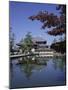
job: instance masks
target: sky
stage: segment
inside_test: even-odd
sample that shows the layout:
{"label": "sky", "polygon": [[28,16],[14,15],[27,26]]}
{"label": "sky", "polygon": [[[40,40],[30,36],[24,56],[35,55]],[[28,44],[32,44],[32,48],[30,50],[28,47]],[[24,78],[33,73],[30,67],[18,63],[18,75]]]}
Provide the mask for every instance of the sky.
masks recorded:
{"label": "sky", "polygon": [[[40,11],[45,11],[45,10],[49,12],[49,13],[53,13],[59,16],[59,11],[56,10],[56,5],[54,4],[47,4],[33,3],[20,2],[10,1],[9,6],[9,16],[10,22],[9,20],[10,26],[11,28],[12,26],[12,31],[15,35],[15,42],[18,43],[19,43],[22,38],[24,38],[27,33],[27,32],[31,32],[31,35],[34,37],[41,37],[45,40],[46,40],[48,45],[50,45],[53,41],[55,37],[47,34],[46,31],[47,33],[48,28],[42,29],[41,30],[42,24],[40,21],[32,21],[29,19],[27,18],[30,16],[35,15]],[[56,36],[57,39],[59,39],[59,36]]]}

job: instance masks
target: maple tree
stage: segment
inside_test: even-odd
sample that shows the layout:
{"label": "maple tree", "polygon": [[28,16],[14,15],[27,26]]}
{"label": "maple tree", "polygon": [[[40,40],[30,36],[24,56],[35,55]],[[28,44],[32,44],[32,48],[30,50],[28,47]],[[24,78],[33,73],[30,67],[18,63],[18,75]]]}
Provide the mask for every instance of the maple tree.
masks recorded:
{"label": "maple tree", "polygon": [[[52,28],[49,31],[46,32],[51,35],[54,35],[54,36],[61,35],[66,33],[66,5],[57,5],[56,10],[59,10],[60,15],[59,16],[54,14],[54,13],[50,13],[48,11],[40,11],[37,15],[34,15],[29,17],[30,20],[34,21],[34,20],[37,20],[43,23],[42,28],[45,29],[47,27],[47,28]],[[53,28],[53,29],[52,29]]]}

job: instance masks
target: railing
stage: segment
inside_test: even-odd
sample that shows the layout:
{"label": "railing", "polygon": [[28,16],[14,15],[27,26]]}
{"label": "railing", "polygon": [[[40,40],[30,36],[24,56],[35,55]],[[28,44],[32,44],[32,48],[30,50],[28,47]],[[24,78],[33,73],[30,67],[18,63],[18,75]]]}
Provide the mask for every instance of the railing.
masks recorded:
{"label": "railing", "polygon": [[35,53],[24,54],[12,55],[10,55],[10,58],[16,58],[20,57],[33,56],[34,55],[38,57],[49,57],[58,56],[62,56],[62,54],[58,53],[50,52],[44,53],[46,52],[33,52]]}
{"label": "railing", "polygon": [[22,54],[14,55],[10,55],[10,59],[11,58],[23,57],[35,55],[38,55],[38,53],[33,53],[35,54]]}

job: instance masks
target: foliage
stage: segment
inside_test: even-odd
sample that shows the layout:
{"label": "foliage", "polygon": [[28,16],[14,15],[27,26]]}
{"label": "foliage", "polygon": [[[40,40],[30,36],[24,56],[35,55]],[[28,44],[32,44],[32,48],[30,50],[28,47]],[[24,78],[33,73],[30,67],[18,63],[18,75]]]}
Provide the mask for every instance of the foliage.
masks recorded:
{"label": "foliage", "polygon": [[42,28],[45,29],[45,27],[49,28],[53,27],[53,29],[49,31],[48,30],[48,34],[53,35],[57,36],[55,35],[61,35],[66,32],[66,6],[64,5],[58,5],[56,9],[60,11],[59,13],[61,14],[59,16],[54,14],[55,13],[48,13],[48,11],[41,11],[36,15],[30,16],[29,19],[33,21],[33,20],[37,20],[43,23],[43,24]]}
{"label": "foliage", "polygon": [[10,52],[13,53],[14,52],[14,48],[15,36],[10,27],[10,38],[9,36],[10,40]]}
{"label": "foliage", "polygon": [[22,47],[23,52],[28,53],[26,52],[31,52],[32,47],[33,43],[32,41],[32,37],[30,33],[31,32],[28,32],[22,43],[21,49]]}
{"label": "foliage", "polygon": [[65,53],[66,51],[66,39],[65,41],[57,42],[52,44],[51,47],[53,49],[57,51],[58,52]]}

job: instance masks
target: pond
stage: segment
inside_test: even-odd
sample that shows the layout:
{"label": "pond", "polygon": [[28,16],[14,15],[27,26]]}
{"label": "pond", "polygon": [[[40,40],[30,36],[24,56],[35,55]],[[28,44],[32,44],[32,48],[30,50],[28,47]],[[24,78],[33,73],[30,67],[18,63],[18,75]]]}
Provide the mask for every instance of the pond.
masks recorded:
{"label": "pond", "polygon": [[20,88],[31,87],[35,87],[50,86],[56,86],[61,85],[59,86],[64,85],[66,84],[66,65],[64,56],[63,58],[57,58],[59,57],[55,58],[52,58],[38,57],[39,58],[35,57],[30,57],[26,58],[26,57],[24,58],[16,58],[11,60],[10,69],[10,88]]}

